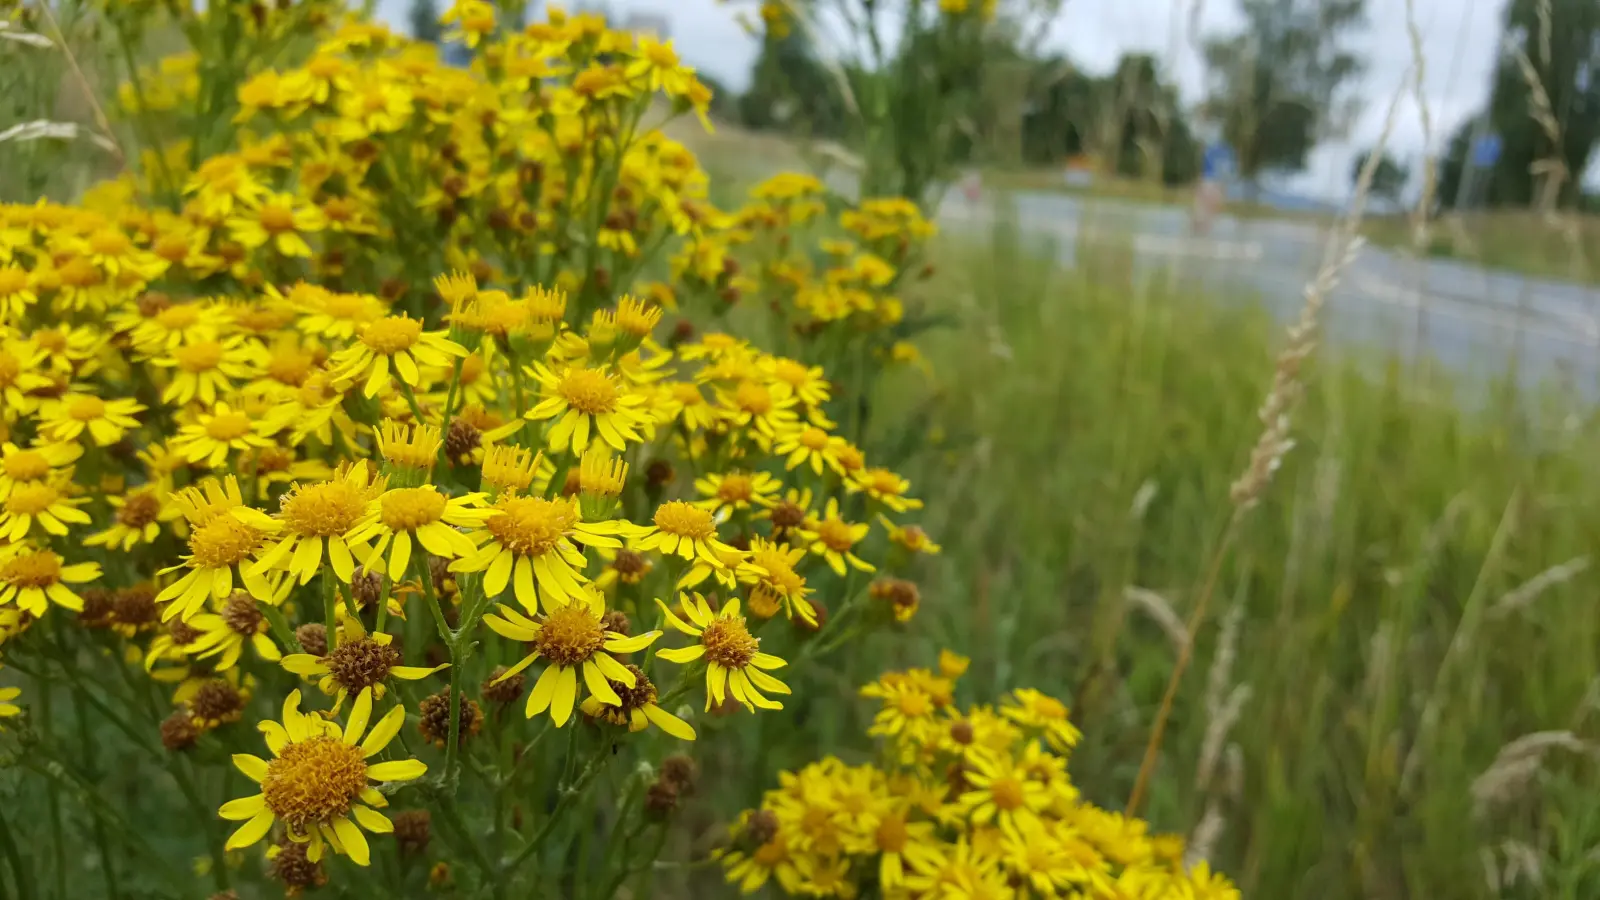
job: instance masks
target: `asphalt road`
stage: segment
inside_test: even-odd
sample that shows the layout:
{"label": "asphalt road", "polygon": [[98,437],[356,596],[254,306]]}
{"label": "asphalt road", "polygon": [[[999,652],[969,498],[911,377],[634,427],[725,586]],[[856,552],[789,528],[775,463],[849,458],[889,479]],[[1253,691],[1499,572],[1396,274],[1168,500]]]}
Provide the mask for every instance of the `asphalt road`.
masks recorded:
{"label": "asphalt road", "polygon": [[[1325,328],[1334,340],[1390,349],[1409,358],[1427,354],[1469,379],[1495,378],[1512,370],[1525,386],[1557,380],[1594,399],[1600,397],[1600,291],[1575,284],[1521,276],[1447,260],[1411,260],[1369,245],[1363,249],[1327,302]],[[1207,294],[1261,301],[1285,321],[1299,313],[1305,286],[1321,262],[1327,235],[1316,223],[1288,220],[1219,218],[1206,237],[1191,237],[1188,210],[1043,193],[1011,194],[1018,224],[1029,234],[1055,238],[1059,255],[1069,264],[1081,250],[1103,240],[1131,244],[1141,266],[1151,273],[1167,267]],[[991,197],[972,201],[953,189],[940,210],[940,219],[951,229],[989,225],[998,212]]]}

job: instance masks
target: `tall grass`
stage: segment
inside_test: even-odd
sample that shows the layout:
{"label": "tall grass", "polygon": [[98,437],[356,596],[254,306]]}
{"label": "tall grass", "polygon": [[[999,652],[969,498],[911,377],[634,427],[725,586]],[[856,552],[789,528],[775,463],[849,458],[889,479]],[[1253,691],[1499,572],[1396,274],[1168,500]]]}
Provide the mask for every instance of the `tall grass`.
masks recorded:
{"label": "tall grass", "polygon": [[[1592,757],[1568,746],[1588,747],[1600,634],[1591,573],[1570,562],[1590,553],[1600,526],[1600,486],[1590,476],[1600,431],[1587,415],[1562,416],[1570,397],[1493,391],[1489,401],[1465,396],[1429,366],[1427,380],[1386,357],[1348,346],[1312,364],[1292,453],[1222,569],[1212,626],[1199,636],[1194,675],[1182,685],[1146,808],[1157,827],[1188,832],[1205,818],[1213,857],[1251,897],[1396,897],[1596,896],[1587,850],[1600,840]],[[1281,338],[1253,297],[1195,297],[1182,271],[1139,275],[1129,253],[1098,246],[1079,269],[1061,270],[1049,245],[1002,227],[984,242],[953,241],[944,252],[940,304],[961,326],[932,339],[940,449],[919,455],[911,477],[941,501],[928,518],[949,551],[928,594],[926,634],[972,653],[980,693],[1033,682],[1069,698],[1088,738],[1074,760],[1075,775],[1098,802],[1117,804],[1128,794],[1175,655],[1171,631],[1127,599],[1130,594],[1187,618],[1201,572],[1230,515],[1229,488],[1259,427],[1254,412]],[[1548,730],[1571,731],[1574,739],[1501,776],[1500,793],[1472,790],[1509,741]],[[1506,893],[1490,891],[1516,855],[1541,863],[1537,888],[1516,864]],[[1236,647],[1219,651],[1218,632],[1236,615]]]}

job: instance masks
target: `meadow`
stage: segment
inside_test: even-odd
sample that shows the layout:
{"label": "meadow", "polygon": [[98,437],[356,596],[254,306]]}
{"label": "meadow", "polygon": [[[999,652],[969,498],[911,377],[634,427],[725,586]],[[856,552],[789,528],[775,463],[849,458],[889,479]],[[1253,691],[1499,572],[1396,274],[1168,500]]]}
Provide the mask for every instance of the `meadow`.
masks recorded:
{"label": "meadow", "polygon": [[[5,21],[82,53],[24,101],[68,90],[81,132],[116,140],[119,161],[80,141],[63,167],[40,141],[0,146],[21,172],[0,209],[6,443],[0,482],[0,897],[731,896],[1180,899],[1600,896],[1595,778],[1600,634],[1587,555],[1600,527],[1591,466],[1600,432],[1581,397],[1556,384],[1529,388],[1493,359],[1473,378],[1360,345],[1317,346],[1314,327],[1287,337],[1261,297],[1197,295],[1183,268],[1148,269],[1103,235],[1067,268],[1049,242],[999,218],[991,231],[940,233],[908,199],[842,197],[806,173],[807,149],[767,137],[760,168],[736,141],[694,139],[710,98],[669,49],[580,15],[500,30],[508,6],[461,0],[442,23],[479,55],[470,70],[440,66],[433,50],[315,3],[157,15],[117,4],[82,4],[83,22]],[[106,22],[171,53],[122,83]],[[958,4],[941,27],[976,30],[983,10]]]}

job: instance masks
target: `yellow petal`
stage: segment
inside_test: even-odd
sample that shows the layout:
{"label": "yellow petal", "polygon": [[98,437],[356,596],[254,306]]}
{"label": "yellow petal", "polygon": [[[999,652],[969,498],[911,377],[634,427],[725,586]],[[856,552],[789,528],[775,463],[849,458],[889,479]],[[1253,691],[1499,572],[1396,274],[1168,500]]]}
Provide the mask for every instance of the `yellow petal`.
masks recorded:
{"label": "yellow petal", "polygon": [[525,716],[530,718],[543,712],[550,707],[558,674],[558,666],[548,666],[541,674],[529,696],[525,709]]}
{"label": "yellow petal", "polygon": [[254,817],[266,808],[264,794],[258,794],[252,796],[234,799],[224,804],[219,810],[219,816],[229,821],[245,821]]}
{"label": "yellow petal", "polygon": [[680,718],[669,713],[653,703],[643,707],[642,711],[645,716],[660,729],[670,735],[679,739],[692,741],[696,739],[696,733],[692,726]]}
{"label": "yellow petal", "polygon": [[551,700],[551,713],[556,726],[561,727],[570,719],[576,700],[577,672],[571,667],[558,667],[558,677]]}
{"label": "yellow petal", "polygon": [[231,835],[227,841],[225,849],[230,850],[240,849],[252,845],[267,835],[275,820],[275,816],[270,810],[264,809],[253,818],[248,821]]}
{"label": "yellow petal", "polygon": [[363,756],[368,758],[382,751],[403,727],[406,712],[402,706],[396,706],[383,716],[370,730],[361,744]]}
{"label": "yellow petal", "polygon": [[407,781],[415,779],[426,773],[427,767],[421,760],[409,759],[405,760],[382,762],[370,765],[368,769],[369,778],[379,781]]}
{"label": "yellow petal", "polygon": [[232,759],[236,767],[245,775],[255,782],[261,782],[266,775],[268,768],[267,762],[256,756],[248,754],[233,754]]}
{"label": "yellow petal", "polygon": [[591,695],[598,699],[605,704],[613,706],[621,706],[621,700],[593,660],[583,661],[582,670],[585,683]]}
{"label": "yellow petal", "polygon": [[369,686],[362,690],[352,707],[343,736],[344,743],[354,745],[359,741],[370,719],[373,703],[372,699],[373,689]]}
{"label": "yellow petal", "polygon": [[359,825],[368,831],[379,834],[391,833],[394,829],[392,822],[385,816],[370,807],[356,803],[351,809],[352,814]]}
{"label": "yellow petal", "polygon": [[352,861],[361,866],[370,866],[370,849],[365,836],[357,826],[348,817],[339,817],[332,822],[332,827],[340,842],[344,851]]}

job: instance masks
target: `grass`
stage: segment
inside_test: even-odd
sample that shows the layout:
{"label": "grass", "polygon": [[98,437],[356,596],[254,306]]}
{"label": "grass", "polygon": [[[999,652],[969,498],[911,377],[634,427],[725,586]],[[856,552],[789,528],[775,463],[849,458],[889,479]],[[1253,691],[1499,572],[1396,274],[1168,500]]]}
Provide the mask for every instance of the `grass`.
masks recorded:
{"label": "grass", "polygon": [[[1251,897],[1491,897],[1482,856],[1532,852],[1549,880],[1519,896],[1596,897],[1600,875],[1584,855],[1600,838],[1593,757],[1554,749],[1489,807],[1477,808],[1472,787],[1508,741],[1538,730],[1572,730],[1580,741],[1595,734],[1591,685],[1600,667],[1600,617],[1589,576],[1551,584],[1517,613],[1492,612],[1501,598],[1547,569],[1591,552],[1600,524],[1600,489],[1590,473],[1600,440],[1595,422],[1560,415],[1572,398],[1496,390],[1469,403],[1437,369],[1410,370],[1358,347],[1317,360],[1289,459],[1230,554],[1190,674],[1180,693],[1147,810],[1157,828],[1190,832],[1210,807],[1225,820],[1212,856]],[[927,521],[946,547],[920,623],[928,647],[946,644],[971,652],[976,695],[1032,684],[1070,699],[1086,740],[1074,759],[1075,778],[1095,800],[1117,807],[1129,792],[1175,652],[1168,634],[1123,599],[1130,588],[1154,590],[1184,618],[1228,514],[1228,490],[1260,428],[1254,417],[1281,337],[1252,297],[1195,299],[1178,276],[1136,278],[1129,255],[1101,250],[1080,270],[1055,268],[1049,248],[1002,228],[988,241],[942,247],[937,310],[957,316],[961,326],[928,338],[936,381],[931,446],[903,465],[931,504]],[[880,444],[907,443],[906,420],[925,416],[921,385],[882,398]],[[1204,790],[1195,768],[1231,692],[1242,685],[1250,692],[1231,731],[1210,741],[1227,763]],[[1221,621],[1239,617],[1230,671],[1218,671]]]}
{"label": "grass", "polygon": [[[1455,259],[1534,276],[1573,281],[1600,286],[1600,218],[1590,215],[1562,216],[1554,220],[1532,211],[1498,211],[1451,216],[1436,224],[1425,252],[1432,257]],[[1399,217],[1374,219],[1367,224],[1366,235],[1377,245],[1408,251],[1415,247],[1410,221]]]}

